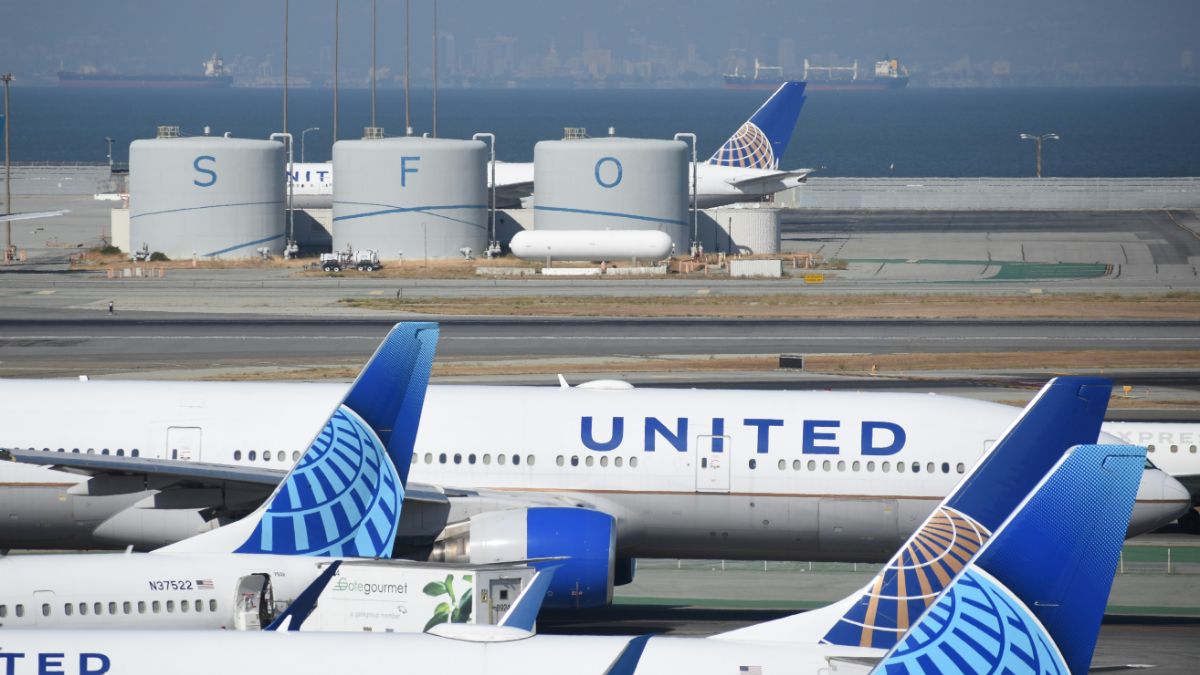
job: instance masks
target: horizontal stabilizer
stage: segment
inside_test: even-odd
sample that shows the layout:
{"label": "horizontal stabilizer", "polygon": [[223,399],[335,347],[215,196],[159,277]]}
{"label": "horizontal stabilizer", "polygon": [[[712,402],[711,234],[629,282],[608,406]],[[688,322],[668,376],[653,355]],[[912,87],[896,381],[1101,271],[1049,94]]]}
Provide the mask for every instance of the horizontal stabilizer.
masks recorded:
{"label": "horizontal stabilizer", "polygon": [[537,616],[541,608],[551,581],[555,572],[559,566],[555,565],[540,568],[518,598],[500,620],[499,625],[515,628],[533,632]]}
{"label": "horizontal stabilizer", "polygon": [[766,185],[785,181],[804,182],[813,171],[812,169],[799,169],[801,170],[772,172],[739,179],[731,179],[726,181],[729,185],[743,189],[759,185]]}
{"label": "horizontal stabilizer", "polygon": [[316,607],[319,599],[330,581],[336,574],[342,561],[335,560],[306,588],[293,601],[285,611],[263,630],[270,631],[298,631]]}

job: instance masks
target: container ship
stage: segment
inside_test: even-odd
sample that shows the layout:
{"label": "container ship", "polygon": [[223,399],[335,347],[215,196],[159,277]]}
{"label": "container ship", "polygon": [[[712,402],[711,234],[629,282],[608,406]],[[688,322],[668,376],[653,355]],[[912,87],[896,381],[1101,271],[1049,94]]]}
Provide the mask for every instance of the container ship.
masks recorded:
{"label": "container ship", "polygon": [[203,62],[204,70],[203,74],[190,75],[174,74],[108,74],[93,72],[83,72],[63,71],[57,72],[59,87],[87,88],[228,88],[234,80],[230,72],[224,65],[222,59],[214,54],[211,58]]}
{"label": "container ship", "polygon": [[756,58],[753,76],[738,71],[724,76],[725,87],[729,89],[755,89],[774,90],[786,81],[799,79],[807,83],[806,91],[873,91],[905,89],[909,81],[908,70],[895,59],[888,58],[875,63],[873,75],[869,77],[860,77],[860,68],[857,60],[850,66],[812,66],[806,58],[801,78],[785,77],[782,67],[763,65]]}

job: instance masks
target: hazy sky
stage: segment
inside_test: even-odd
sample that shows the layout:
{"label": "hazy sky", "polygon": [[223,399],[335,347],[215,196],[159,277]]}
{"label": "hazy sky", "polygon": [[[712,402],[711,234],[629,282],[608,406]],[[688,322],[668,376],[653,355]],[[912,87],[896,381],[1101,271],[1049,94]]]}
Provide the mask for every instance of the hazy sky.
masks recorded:
{"label": "hazy sky", "polygon": [[[918,67],[939,65],[968,56],[974,61],[1009,60],[1016,67],[1057,67],[1069,63],[1099,63],[1129,70],[1179,69],[1181,51],[1191,49],[1200,59],[1200,3],[1196,0],[790,0],[611,0],[607,2],[509,0],[440,0],[440,29],[455,34],[458,57],[469,58],[476,39],[501,34],[517,38],[517,56],[546,54],[553,40],[561,57],[580,52],[584,31],[597,31],[601,45],[622,54],[641,38],[683,52],[692,43],[701,58],[715,65],[734,47],[775,60],[780,38],[794,39],[798,56],[825,54],[867,59],[892,55]],[[257,68],[269,60],[280,74],[283,0],[212,0],[186,3],[157,0],[50,0],[43,2],[0,0],[0,68],[30,79],[51,76],[61,65],[70,70],[86,66],[140,72],[197,72],[200,62],[215,51],[234,64]],[[332,38],[333,0],[291,0],[292,74],[307,77],[327,70]],[[370,0],[341,0],[343,73],[364,74],[370,60]],[[403,69],[403,0],[378,0],[380,66]],[[413,0],[413,73],[428,71],[431,0]]]}

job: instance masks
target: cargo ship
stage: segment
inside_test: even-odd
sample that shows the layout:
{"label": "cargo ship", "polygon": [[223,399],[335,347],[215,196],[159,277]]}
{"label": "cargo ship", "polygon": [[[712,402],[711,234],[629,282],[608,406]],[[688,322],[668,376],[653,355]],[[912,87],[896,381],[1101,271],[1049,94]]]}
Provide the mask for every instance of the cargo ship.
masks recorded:
{"label": "cargo ship", "polygon": [[908,70],[895,59],[886,58],[875,63],[873,75],[869,77],[860,77],[860,68],[857,60],[850,66],[814,66],[805,58],[803,74],[799,77],[786,77],[781,66],[766,66],[755,60],[753,76],[738,71],[724,76],[725,87],[729,89],[757,89],[772,90],[778,88],[783,82],[797,80],[806,82],[806,91],[875,91],[904,89],[909,81]]}
{"label": "cargo ship", "polygon": [[176,74],[109,74],[94,72],[61,71],[57,73],[59,87],[86,88],[227,88],[233,83],[233,77],[229,70],[225,67],[221,58],[214,54],[211,58],[203,62],[204,70],[203,74],[190,75]]}

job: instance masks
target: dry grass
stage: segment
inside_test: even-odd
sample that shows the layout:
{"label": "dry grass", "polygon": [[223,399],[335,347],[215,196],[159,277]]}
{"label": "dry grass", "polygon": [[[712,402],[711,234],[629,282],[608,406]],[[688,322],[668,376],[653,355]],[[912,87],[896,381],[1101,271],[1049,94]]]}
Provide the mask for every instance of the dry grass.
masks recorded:
{"label": "dry grass", "polygon": [[1148,368],[1195,369],[1200,368],[1200,350],[1073,350],[1069,351],[932,353],[860,355],[812,355],[805,358],[805,371],[845,374],[874,372],[878,374],[938,370],[970,371],[1037,370],[1057,372],[1089,370]]}
{"label": "dry grass", "polygon": [[1136,296],[1073,294],[1017,295],[921,295],[880,294],[862,295],[818,294],[799,289],[793,293],[746,295],[709,294],[677,297],[600,295],[580,296],[350,298],[340,301],[349,306],[379,310],[436,315],[571,316],[599,317],[618,316],[658,317],[915,319],[992,318],[1137,319],[1190,319],[1200,315],[1200,293],[1176,293]]}

